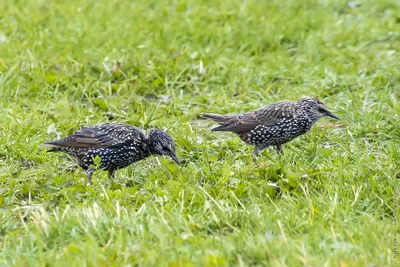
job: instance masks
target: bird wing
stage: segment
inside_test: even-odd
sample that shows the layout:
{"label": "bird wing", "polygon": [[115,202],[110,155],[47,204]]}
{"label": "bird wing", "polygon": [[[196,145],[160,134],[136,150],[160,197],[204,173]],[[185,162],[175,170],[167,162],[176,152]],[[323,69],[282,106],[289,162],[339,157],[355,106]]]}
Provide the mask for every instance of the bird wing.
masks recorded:
{"label": "bird wing", "polygon": [[249,131],[260,125],[272,126],[283,120],[281,119],[292,117],[295,111],[295,104],[291,101],[281,101],[269,105],[256,111],[250,112],[237,116],[235,120],[232,120],[232,123],[218,127],[221,130],[236,132],[236,133],[241,132]]}
{"label": "bird wing", "polygon": [[104,124],[97,126],[90,126],[84,127],[76,132],[72,135],[64,139],[58,140],[51,142],[45,143],[44,146],[55,147],[65,147],[84,148],[107,147],[113,147],[125,144],[127,142],[135,140],[139,141],[145,139],[145,133],[140,129],[136,127],[130,125],[118,124]]}

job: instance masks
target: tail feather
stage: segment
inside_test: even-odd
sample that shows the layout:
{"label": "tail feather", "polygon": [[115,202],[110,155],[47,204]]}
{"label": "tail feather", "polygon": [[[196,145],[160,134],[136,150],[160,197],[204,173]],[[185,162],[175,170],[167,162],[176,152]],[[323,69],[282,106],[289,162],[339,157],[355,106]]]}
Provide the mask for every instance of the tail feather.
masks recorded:
{"label": "tail feather", "polygon": [[203,114],[202,113],[201,117],[206,119],[210,119],[222,125],[228,124],[229,123],[233,116],[229,115],[210,114],[207,113]]}
{"label": "tail feather", "polygon": [[232,123],[232,119],[236,118],[236,116],[230,115],[209,114],[206,113],[201,115],[202,118],[209,119],[214,121],[220,124],[221,126],[211,129],[211,131],[224,131],[229,127],[226,127]]}
{"label": "tail feather", "polygon": [[57,152],[62,151],[62,147],[60,146],[59,146],[53,142],[47,142],[42,144],[41,143],[41,147],[50,148],[50,149],[46,151],[49,152]]}
{"label": "tail feather", "polygon": [[229,125],[222,125],[211,129],[211,131],[229,131]]}

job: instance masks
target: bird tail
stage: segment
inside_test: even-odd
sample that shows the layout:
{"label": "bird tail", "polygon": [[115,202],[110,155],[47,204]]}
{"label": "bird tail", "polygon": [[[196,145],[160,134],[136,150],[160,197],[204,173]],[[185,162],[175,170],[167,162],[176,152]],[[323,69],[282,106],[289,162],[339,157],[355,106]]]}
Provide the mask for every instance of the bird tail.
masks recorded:
{"label": "bird tail", "polygon": [[56,143],[52,142],[47,142],[42,144],[41,143],[41,147],[50,148],[50,149],[46,151],[49,152],[57,152],[62,151],[62,147],[58,146]]}
{"label": "bird tail", "polygon": [[209,114],[206,113],[201,115],[202,118],[209,119],[214,121],[220,124],[221,126],[211,129],[211,131],[222,131],[226,130],[226,125],[228,125],[232,123],[232,118],[236,117],[237,116],[228,115],[210,114]]}

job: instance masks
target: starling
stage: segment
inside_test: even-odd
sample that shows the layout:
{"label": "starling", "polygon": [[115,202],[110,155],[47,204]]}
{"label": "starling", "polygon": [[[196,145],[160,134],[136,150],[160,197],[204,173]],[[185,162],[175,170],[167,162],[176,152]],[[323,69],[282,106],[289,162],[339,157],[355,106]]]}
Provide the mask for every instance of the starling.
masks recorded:
{"label": "starling", "polygon": [[253,161],[255,162],[258,155],[266,148],[270,146],[274,146],[278,152],[283,155],[284,153],[282,145],[303,134],[310,130],[314,123],[318,121],[321,117],[328,116],[339,120],[339,117],[328,110],[327,108],[319,99],[311,97],[304,97],[294,102],[285,100],[274,103],[260,109],[240,115],[231,115],[203,114],[202,117],[218,122],[221,126],[212,129],[212,131],[228,131],[237,133],[242,140],[247,143],[255,146],[253,153]]}
{"label": "starling", "polygon": [[105,124],[101,125],[84,127],[73,134],[63,139],[45,143],[41,146],[52,148],[48,151],[64,152],[76,158],[79,166],[85,170],[90,184],[92,184],[92,175],[95,170],[92,166],[94,163],[94,157],[99,156],[101,160],[100,163],[100,168],[108,172],[109,178],[113,178],[116,170],[127,167],[133,163],[146,158],[153,154],[170,156],[179,166],[180,163],[175,152],[175,145],[173,139],[167,134],[161,130],[153,129],[147,134],[142,130],[134,126],[122,124]]}

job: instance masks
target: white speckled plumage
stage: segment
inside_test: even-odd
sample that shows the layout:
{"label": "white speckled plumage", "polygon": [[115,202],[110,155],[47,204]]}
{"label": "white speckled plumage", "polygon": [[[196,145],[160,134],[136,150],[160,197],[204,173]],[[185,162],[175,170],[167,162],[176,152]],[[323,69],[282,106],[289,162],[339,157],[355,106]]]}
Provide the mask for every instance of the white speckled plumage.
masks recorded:
{"label": "white speckled plumage", "polygon": [[178,160],[175,153],[175,145],[173,139],[163,131],[154,129],[147,134],[142,130],[134,126],[123,124],[105,124],[101,125],[84,127],[73,134],[63,139],[45,143],[42,146],[52,148],[48,151],[59,151],[67,153],[73,156],[77,159],[78,165],[86,171],[90,183],[92,183],[91,178],[94,171],[92,167],[94,163],[93,159],[97,156],[101,157],[100,168],[109,172],[109,176],[113,178],[114,172],[118,169],[124,168],[135,162],[139,161],[148,157],[152,154],[167,155],[174,159],[179,164]]}
{"label": "white speckled plumage", "polygon": [[231,115],[203,114],[203,117],[217,122],[222,125],[211,130],[216,131],[229,131],[237,133],[241,139],[247,143],[256,146],[253,155],[253,161],[261,151],[270,146],[275,146],[278,152],[283,154],[283,150],[282,145],[305,133],[310,130],[314,123],[324,116],[328,116],[339,119],[336,115],[329,111],[323,103],[319,99],[311,97],[305,97],[295,101],[290,101],[286,100],[277,102],[252,112],[239,115]]}

